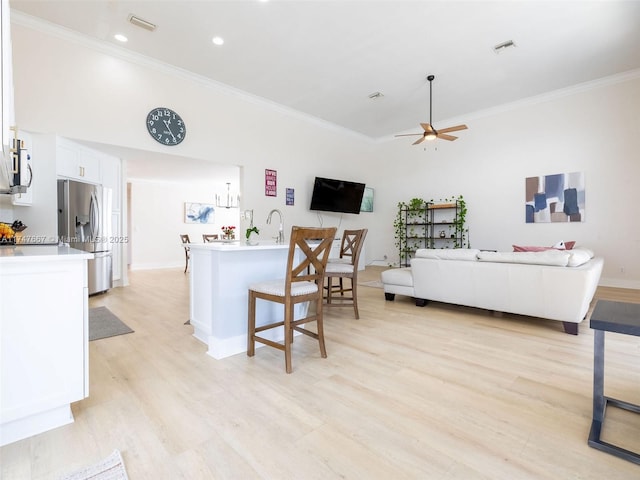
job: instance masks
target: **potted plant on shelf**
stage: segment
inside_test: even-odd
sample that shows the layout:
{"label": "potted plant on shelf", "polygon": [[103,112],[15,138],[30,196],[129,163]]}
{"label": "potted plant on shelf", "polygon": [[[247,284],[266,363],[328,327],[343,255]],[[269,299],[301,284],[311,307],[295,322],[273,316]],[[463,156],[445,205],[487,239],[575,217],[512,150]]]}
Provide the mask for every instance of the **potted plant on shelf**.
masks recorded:
{"label": "potted plant on shelf", "polygon": [[[396,217],[394,221],[394,229],[395,245],[399,251],[399,262],[400,266],[407,265],[414,247],[408,239],[408,236],[414,235],[412,223],[417,223],[417,219],[424,214],[427,207],[425,200],[418,198],[414,198],[407,202],[397,202],[398,209]],[[406,230],[409,226],[409,232]]]}

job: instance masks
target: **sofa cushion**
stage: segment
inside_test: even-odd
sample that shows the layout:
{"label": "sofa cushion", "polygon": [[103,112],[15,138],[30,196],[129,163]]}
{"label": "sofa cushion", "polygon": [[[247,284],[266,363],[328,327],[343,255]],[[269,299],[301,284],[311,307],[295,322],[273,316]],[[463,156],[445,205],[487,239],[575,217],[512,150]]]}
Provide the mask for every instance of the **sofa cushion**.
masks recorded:
{"label": "sofa cushion", "polygon": [[422,258],[448,260],[477,261],[477,256],[480,250],[476,249],[468,249],[460,248],[458,249],[418,249],[415,254],[415,257]]}
{"label": "sofa cushion", "polygon": [[402,286],[413,287],[413,280],[412,273],[410,268],[393,268],[381,272],[381,279],[384,285],[398,285]]}
{"label": "sofa cushion", "polygon": [[538,252],[488,252],[482,251],[478,253],[478,260],[486,262],[507,263],[513,263],[539,265],[560,266],[567,266],[570,256],[569,252],[552,249]]}
{"label": "sofa cushion", "polygon": [[589,261],[594,255],[593,251],[588,249],[579,247],[580,248],[575,248],[570,251],[570,255],[568,263],[568,266],[573,267],[579,266]]}

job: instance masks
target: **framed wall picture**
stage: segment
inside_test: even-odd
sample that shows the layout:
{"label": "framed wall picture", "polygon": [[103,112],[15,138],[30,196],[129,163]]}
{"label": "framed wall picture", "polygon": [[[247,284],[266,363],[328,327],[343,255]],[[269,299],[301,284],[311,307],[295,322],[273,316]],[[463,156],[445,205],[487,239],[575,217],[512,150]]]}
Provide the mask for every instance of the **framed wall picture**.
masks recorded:
{"label": "framed wall picture", "polygon": [[265,195],[270,196],[277,197],[277,171],[275,170],[265,169]]}
{"label": "framed wall picture", "polygon": [[370,187],[365,187],[360,210],[362,212],[373,212],[374,189]]}
{"label": "framed wall picture", "polygon": [[585,181],[583,172],[572,172],[525,178],[525,223],[543,223],[552,222],[556,223],[575,222],[585,222]]}
{"label": "framed wall picture", "polygon": [[286,188],[286,205],[293,206],[294,204],[295,197],[294,194],[294,189],[292,188]]}
{"label": "framed wall picture", "polygon": [[214,214],[215,212],[213,204],[196,203],[190,202],[185,202],[185,207],[184,222],[190,224],[214,224]]}

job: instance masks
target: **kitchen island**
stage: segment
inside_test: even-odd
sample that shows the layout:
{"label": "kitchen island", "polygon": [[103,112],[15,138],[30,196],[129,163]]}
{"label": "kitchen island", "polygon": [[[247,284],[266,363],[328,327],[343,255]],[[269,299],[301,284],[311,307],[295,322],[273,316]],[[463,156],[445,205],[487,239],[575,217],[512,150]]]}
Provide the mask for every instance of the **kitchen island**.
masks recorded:
{"label": "kitchen island", "polygon": [[[190,244],[190,321],[194,329],[194,337],[208,345],[208,354],[218,360],[247,350],[248,286],[253,283],[285,277],[286,273],[289,244],[263,243],[256,245],[246,245],[241,242],[217,242],[202,244]],[[276,318],[283,318],[283,307],[273,302],[258,302],[256,309],[256,325],[269,323]],[[296,307],[295,318],[303,318],[306,314],[308,304],[301,304]],[[271,340],[279,341],[283,339],[283,331],[276,329],[264,333],[272,333]]]}
{"label": "kitchen island", "polygon": [[92,254],[67,247],[49,246],[0,246],[0,445],[11,443],[74,421],[70,404],[88,396],[88,309],[87,260],[92,258]]}

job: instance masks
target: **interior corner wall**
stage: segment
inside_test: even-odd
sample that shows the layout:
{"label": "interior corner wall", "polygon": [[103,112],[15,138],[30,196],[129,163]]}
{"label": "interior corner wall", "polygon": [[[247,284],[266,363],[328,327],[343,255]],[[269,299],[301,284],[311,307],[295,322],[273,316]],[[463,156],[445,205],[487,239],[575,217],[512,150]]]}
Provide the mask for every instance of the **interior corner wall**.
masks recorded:
{"label": "interior corner wall", "polygon": [[[404,139],[374,142],[218,88],[190,78],[110,54],[77,41],[19,25],[12,25],[17,123],[27,131],[57,134],[75,139],[158,152],[165,150],[148,136],[142,121],[150,109],[160,104],[172,106],[188,123],[188,140],[171,150],[178,155],[242,166],[242,209],[252,209],[267,237],[278,229],[263,224],[268,212],[275,207],[284,211],[286,229],[295,224],[335,226],[342,228],[369,228],[365,261],[398,259],[392,232],[397,203],[416,197],[435,199],[462,194],[467,199],[469,235],[472,247],[505,250],[515,243],[548,245],[560,240],[575,240],[606,259],[601,284],[640,288],[640,226],[635,220],[640,191],[635,185],[640,166],[636,160],[640,145],[640,79],[636,76],[624,82],[607,84],[483,114],[468,116],[468,130],[458,132],[458,141],[412,146]],[[584,171],[586,183],[586,222],[571,224],[524,224],[524,179],[528,176]],[[375,189],[374,214],[318,216],[307,208],[315,175],[365,182]],[[278,171],[278,197],[264,196],[264,169]],[[285,205],[285,188],[295,188],[295,206]],[[167,245],[162,258],[168,258],[171,246]]]}
{"label": "interior corner wall", "polygon": [[[241,170],[241,210],[252,209],[262,237],[268,239],[277,234],[278,225],[265,225],[269,210],[279,209],[283,212],[285,232],[293,225],[334,226],[340,228],[376,228],[375,214],[359,215],[317,214],[309,209],[314,176],[322,176],[379,185],[386,174],[371,166],[375,163],[377,145],[374,141],[320,121],[224,88],[194,76],[125,54],[112,53],[113,47],[98,48],[91,42],[64,31],[51,33],[49,29],[13,24],[12,34],[17,122],[26,130],[37,133],[51,133],[81,141],[110,145],[238,166]],[[180,145],[169,147],[157,143],[147,132],[145,122],[148,112],[159,105],[166,105],[179,112],[187,124],[187,137]],[[175,232],[168,239],[144,246],[156,256],[156,260],[141,256],[147,253],[133,251],[132,266],[166,265],[176,261]],[[277,170],[277,197],[265,196],[265,169]],[[164,211],[150,210],[158,213],[149,222],[173,221]],[[295,189],[295,205],[285,204],[286,188]],[[131,228],[142,228],[139,210]],[[238,227],[241,231],[249,225],[244,220]],[[193,179],[204,180],[196,169]],[[136,239],[136,232],[130,232],[133,243]],[[185,196],[180,194],[179,203],[185,201]]]}
{"label": "interior corner wall", "polygon": [[[428,200],[463,195],[468,207],[467,221],[471,246],[478,249],[512,250],[512,244],[549,246],[561,240],[590,248],[605,261],[600,285],[640,289],[640,224],[637,220],[636,205],[640,204],[640,192],[636,179],[640,178],[640,73],[620,82],[605,82],[587,89],[578,89],[481,116],[467,120],[468,130],[456,132],[459,139],[453,142],[442,141],[413,147],[406,139],[394,139],[382,144],[380,153],[396,166],[403,164],[394,179],[388,178],[397,188],[383,191],[384,221],[391,225],[395,215],[397,202],[419,197]],[[583,172],[585,176],[585,220],[577,223],[525,223],[525,177],[571,172]],[[384,253],[393,252],[396,261],[398,253],[390,237],[382,247]]]}

